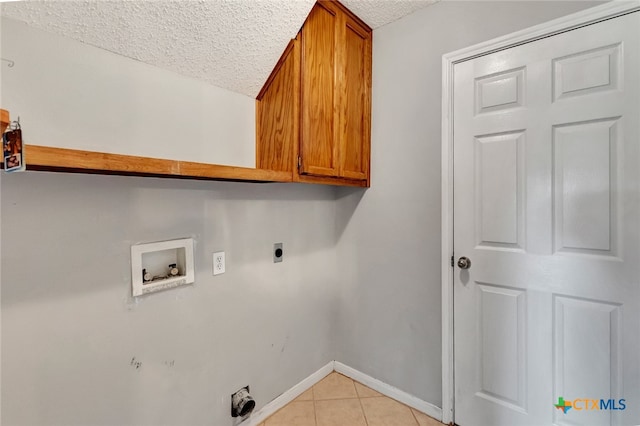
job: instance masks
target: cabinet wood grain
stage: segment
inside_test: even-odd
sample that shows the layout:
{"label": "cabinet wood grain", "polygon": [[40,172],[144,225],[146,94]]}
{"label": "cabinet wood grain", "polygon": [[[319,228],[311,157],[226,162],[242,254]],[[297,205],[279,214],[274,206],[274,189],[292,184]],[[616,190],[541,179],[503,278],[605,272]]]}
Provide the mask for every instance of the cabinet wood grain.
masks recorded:
{"label": "cabinet wood grain", "polygon": [[306,22],[301,31],[302,51],[302,121],[300,155],[302,159],[301,172],[323,176],[338,176],[337,164],[338,148],[338,130],[335,125],[336,112],[337,105],[334,101],[336,73],[335,61],[337,16],[335,11],[327,7],[316,5],[312,10]]}
{"label": "cabinet wood grain", "polygon": [[297,149],[293,148],[298,144],[299,136],[299,122],[297,118],[299,114],[300,68],[300,52],[299,45],[296,40],[291,40],[267,82],[257,97],[256,106],[256,124],[257,140],[263,142],[256,145],[256,166],[260,169],[283,171],[292,173],[297,159]]}
{"label": "cabinet wood grain", "polygon": [[341,101],[341,152],[340,175],[347,178],[356,179],[367,179],[369,171],[370,123],[370,114],[371,61],[371,37],[364,29],[347,17],[345,36],[344,76],[341,80],[343,85],[339,90],[343,97]]}

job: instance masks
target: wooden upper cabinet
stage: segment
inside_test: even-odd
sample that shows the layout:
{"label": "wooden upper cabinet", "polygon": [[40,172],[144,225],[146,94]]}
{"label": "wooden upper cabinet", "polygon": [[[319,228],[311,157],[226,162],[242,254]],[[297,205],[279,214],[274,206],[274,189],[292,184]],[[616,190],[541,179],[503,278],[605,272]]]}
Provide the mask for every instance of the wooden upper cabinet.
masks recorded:
{"label": "wooden upper cabinet", "polygon": [[314,7],[297,37],[288,47],[257,99],[257,167],[292,172],[293,181],[342,185],[369,186],[371,94],[371,29],[336,1],[319,1]]}

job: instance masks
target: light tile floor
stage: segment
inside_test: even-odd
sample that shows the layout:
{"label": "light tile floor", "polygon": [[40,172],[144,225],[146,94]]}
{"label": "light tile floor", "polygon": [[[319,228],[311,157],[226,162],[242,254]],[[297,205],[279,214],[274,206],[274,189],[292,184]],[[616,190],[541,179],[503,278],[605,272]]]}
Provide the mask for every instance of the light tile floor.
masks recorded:
{"label": "light tile floor", "polygon": [[428,416],[379,393],[338,373],[333,372],[276,413],[259,426],[442,426],[443,424]]}

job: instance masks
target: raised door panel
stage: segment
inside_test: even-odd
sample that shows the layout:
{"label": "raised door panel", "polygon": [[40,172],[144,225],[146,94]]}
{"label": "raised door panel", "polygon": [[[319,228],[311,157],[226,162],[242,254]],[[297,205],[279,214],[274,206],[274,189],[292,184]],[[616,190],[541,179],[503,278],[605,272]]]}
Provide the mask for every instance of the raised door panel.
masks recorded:
{"label": "raised door panel", "polygon": [[338,158],[337,132],[334,96],[335,90],[335,66],[336,32],[338,15],[334,11],[318,3],[312,10],[302,30],[302,121],[300,151],[300,155],[302,159],[300,173],[322,176],[338,176]]}
{"label": "raised door panel", "polygon": [[[622,304],[553,294],[553,378],[554,398],[573,399],[572,405],[567,410],[559,400],[554,415],[554,424],[561,426],[598,424],[603,425],[619,424],[615,409],[601,409],[600,398],[608,402],[614,399],[613,405],[619,405],[619,399],[623,396],[620,346],[622,337],[621,324]],[[593,406],[593,398],[597,398],[597,406]]]}
{"label": "raised door panel", "polygon": [[371,103],[370,93],[371,83],[371,34],[347,16],[344,28],[344,47],[339,58],[343,61],[340,65],[344,76],[341,80],[342,86],[338,92],[341,96],[341,121],[340,146],[341,150],[340,161],[340,176],[347,178],[364,180],[368,178],[369,168],[370,127]]}
{"label": "raised door panel", "polygon": [[476,300],[477,306],[477,323],[479,340],[478,355],[479,375],[476,396],[509,409],[519,412],[526,412],[526,377],[526,290],[493,285],[486,283],[478,283]]}
{"label": "raised door panel", "polygon": [[521,251],[525,248],[524,239],[524,161],[525,131],[516,131],[515,132],[478,136],[474,138],[475,171],[474,175],[475,183],[475,208],[476,248],[491,250],[500,250]]}
{"label": "raised door panel", "polygon": [[554,185],[555,200],[554,207],[555,251],[610,256],[616,256],[618,239],[617,202],[618,194],[623,193],[617,177],[619,171],[618,146],[619,132],[619,117],[559,125],[553,127]]}

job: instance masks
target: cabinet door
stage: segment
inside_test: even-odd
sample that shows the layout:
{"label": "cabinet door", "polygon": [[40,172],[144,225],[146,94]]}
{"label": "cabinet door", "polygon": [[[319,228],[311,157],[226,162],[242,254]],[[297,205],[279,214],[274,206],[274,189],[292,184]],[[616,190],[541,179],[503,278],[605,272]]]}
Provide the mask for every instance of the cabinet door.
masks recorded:
{"label": "cabinet door", "polygon": [[337,56],[339,63],[337,67],[343,74],[336,92],[341,97],[338,101],[340,108],[339,161],[339,176],[352,179],[366,180],[369,174],[371,98],[371,33],[363,28],[349,16],[345,16],[345,20],[342,29],[343,49]]}
{"label": "cabinet door", "polygon": [[284,171],[292,173],[297,164],[299,133],[300,53],[300,46],[298,38],[291,41],[256,99],[256,120],[257,126],[256,163],[257,169]]}
{"label": "cabinet door", "polygon": [[335,57],[337,39],[336,34],[338,16],[337,11],[332,8],[317,4],[312,10],[302,30],[302,118],[300,152],[302,162],[299,173],[323,176],[338,176],[339,171],[338,126],[339,115],[336,110],[335,95],[336,66]]}

